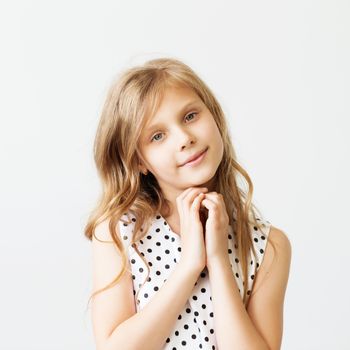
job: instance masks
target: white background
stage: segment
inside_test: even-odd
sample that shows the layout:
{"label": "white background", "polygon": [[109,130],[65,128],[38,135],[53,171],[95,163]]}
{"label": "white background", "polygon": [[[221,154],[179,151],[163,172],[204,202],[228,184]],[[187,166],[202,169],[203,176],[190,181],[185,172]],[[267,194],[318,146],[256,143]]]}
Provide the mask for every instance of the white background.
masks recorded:
{"label": "white background", "polygon": [[293,256],[285,303],[283,349],[290,350],[350,349],[349,326],[349,248],[349,177],[350,5],[349,1],[182,1],[35,1],[2,2],[0,9],[1,62],[0,66],[1,126],[0,132],[1,180],[0,184],[1,246],[0,348],[8,350],[61,350],[94,349],[90,316],[86,306],[91,290],[91,244],[83,235],[83,227],[100,191],[100,185],[92,158],[92,144],[102,104],[112,78],[122,69],[155,57],[168,56],[179,58],[191,66],[210,86],[221,103],[229,121],[233,142],[242,166],[247,170],[254,183],[254,202],[272,224],[286,232],[292,244]]}

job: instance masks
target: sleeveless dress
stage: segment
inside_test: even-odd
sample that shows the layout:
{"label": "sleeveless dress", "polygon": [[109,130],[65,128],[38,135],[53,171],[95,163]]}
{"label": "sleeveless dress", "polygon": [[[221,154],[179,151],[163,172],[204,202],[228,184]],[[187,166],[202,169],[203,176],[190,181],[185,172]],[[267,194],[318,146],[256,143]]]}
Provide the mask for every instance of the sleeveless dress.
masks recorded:
{"label": "sleeveless dress", "polygon": [[[119,220],[119,231],[124,245],[128,254],[129,268],[132,274],[135,303],[137,312],[144,308],[165,282],[175,268],[181,257],[181,237],[172,231],[166,220],[159,214],[157,214],[144,238],[135,243],[139,252],[148,263],[151,272],[147,280],[148,269],[144,262],[131,244],[131,239],[136,218],[132,213],[124,214],[122,218],[128,221],[128,215],[132,221],[130,225]],[[214,328],[214,314],[207,266],[200,274],[192,292],[183,309],[179,314],[173,329],[169,335],[164,341],[164,350],[189,349],[202,349],[211,350],[218,349]],[[248,285],[247,294],[250,294],[254,278],[254,265],[258,271],[263,259],[271,225],[269,221],[258,218],[263,225],[260,232],[254,225],[250,230],[258,260],[256,260],[252,252],[250,263],[248,260]],[[243,301],[243,292],[242,269],[236,252],[237,248],[231,224],[228,228],[228,253],[232,269],[242,299]],[[137,294],[141,286],[141,291]]]}

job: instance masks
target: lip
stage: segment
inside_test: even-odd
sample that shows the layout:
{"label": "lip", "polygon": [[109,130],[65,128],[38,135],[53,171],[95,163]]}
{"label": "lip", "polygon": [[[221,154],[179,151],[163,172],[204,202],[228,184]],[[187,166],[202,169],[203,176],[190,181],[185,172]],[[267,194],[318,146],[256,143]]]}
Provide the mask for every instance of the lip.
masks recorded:
{"label": "lip", "polygon": [[206,153],[206,152],[208,149],[208,147],[203,150],[196,153],[192,156],[187,159],[184,163],[180,165],[181,167],[187,165],[189,166],[193,164],[193,165],[199,163],[202,159]]}

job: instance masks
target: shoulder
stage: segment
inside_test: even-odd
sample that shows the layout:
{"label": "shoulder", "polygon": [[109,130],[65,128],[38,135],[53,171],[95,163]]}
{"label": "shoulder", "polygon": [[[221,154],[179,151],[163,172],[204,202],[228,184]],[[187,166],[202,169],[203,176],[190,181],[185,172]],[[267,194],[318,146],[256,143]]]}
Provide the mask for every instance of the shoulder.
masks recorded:
{"label": "shoulder", "polygon": [[267,242],[266,253],[272,255],[273,252],[275,258],[284,261],[288,264],[290,262],[292,253],[292,248],[290,240],[287,234],[282,230],[276,227],[271,225],[269,233],[269,238]]}
{"label": "shoulder", "polygon": [[131,242],[131,238],[134,226],[135,218],[130,213],[128,217],[127,214],[123,214],[117,222],[113,226],[111,223],[111,218],[108,218],[96,225],[93,237],[94,240],[109,242],[113,242],[111,234],[111,227],[113,227],[118,237],[123,243],[128,244]]}
{"label": "shoulder", "polygon": [[283,249],[287,251],[291,252],[291,243],[289,238],[287,234],[282,230],[272,225],[270,225],[269,236],[269,240],[271,240],[273,244],[274,243],[279,246]]}
{"label": "shoulder", "polygon": [[270,224],[266,246],[265,253],[257,274],[254,288],[255,292],[265,280],[272,278],[279,285],[279,289],[282,295],[284,293],[288,279],[291,262],[292,252],[292,246],[288,235],[281,229]]}
{"label": "shoulder", "polygon": [[98,241],[111,242],[113,241],[110,233],[109,224],[110,220],[108,219],[105,220],[96,225],[94,232],[93,239],[93,241]]}

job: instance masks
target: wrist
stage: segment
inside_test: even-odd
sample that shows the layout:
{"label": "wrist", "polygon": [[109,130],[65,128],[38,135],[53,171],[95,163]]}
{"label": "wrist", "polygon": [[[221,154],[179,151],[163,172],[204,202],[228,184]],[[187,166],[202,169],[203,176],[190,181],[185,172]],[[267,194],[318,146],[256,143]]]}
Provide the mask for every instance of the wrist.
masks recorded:
{"label": "wrist", "polygon": [[209,271],[216,268],[217,267],[221,268],[223,267],[230,266],[230,261],[228,255],[224,255],[226,256],[216,256],[209,258],[207,258],[207,263],[208,271]]}
{"label": "wrist", "polygon": [[191,262],[187,262],[187,260],[181,260],[180,259],[179,264],[183,269],[191,274],[199,275],[203,270],[205,267],[206,266],[201,266],[194,264]]}

